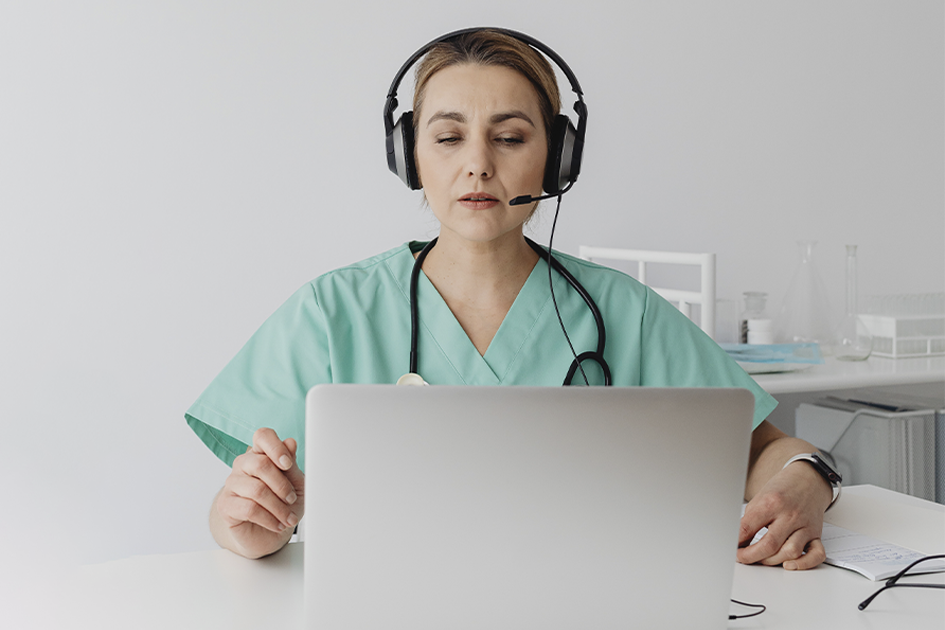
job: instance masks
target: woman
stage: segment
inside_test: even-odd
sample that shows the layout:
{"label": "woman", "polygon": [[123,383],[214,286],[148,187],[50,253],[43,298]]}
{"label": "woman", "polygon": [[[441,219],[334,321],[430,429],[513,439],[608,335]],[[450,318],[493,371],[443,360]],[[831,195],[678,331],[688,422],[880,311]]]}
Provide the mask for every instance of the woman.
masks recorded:
{"label": "woman", "polygon": [[[427,246],[416,292],[419,314],[420,373],[433,384],[558,385],[573,355],[559,328],[556,307],[576,349],[595,346],[598,330],[582,299],[558,275],[554,280],[557,307],[552,305],[547,264],[526,241],[522,230],[536,203],[509,204],[514,197],[541,195],[552,133],[561,104],[553,69],[542,55],[512,33],[486,30],[458,34],[433,46],[418,66],[412,118],[404,117],[414,134],[415,181],[442,227],[433,247]],[[410,336],[410,276],[423,244],[411,243],[320,277],[297,292],[262,327],[187,412],[187,422],[219,457],[234,467],[211,508],[210,527],[219,544],[249,558],[271,554],[285,545],[303,514],[305,479],[299,467],[305,393],[315,384],[327,382],[393,383],[405,372]],[[776,403],[693,324],[655,294],[626,275],[555,252],[555,256],[603,307],[608,341],[604,357],[616,386],[733,386],[749,388],[757,398],[746,497],[750,501],[742,522],[739,561],[805,569],[818,565],[826,556],[818,536],[834,491],[815,469],[804,460],[785,465],[795,455],[815,450],[808,444],[788,437],[764,420]],[[762,526],[770,531],[758,544],[746,546]],[[603,372],[586,368],[590,384],[598,383]]]}

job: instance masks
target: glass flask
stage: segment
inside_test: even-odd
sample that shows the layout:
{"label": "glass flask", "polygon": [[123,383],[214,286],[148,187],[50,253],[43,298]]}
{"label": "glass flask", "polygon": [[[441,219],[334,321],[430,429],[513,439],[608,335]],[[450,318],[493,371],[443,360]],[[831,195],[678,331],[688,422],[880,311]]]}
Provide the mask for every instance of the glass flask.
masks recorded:
{"label": "glass flask", "polygon": [[777,317],[775,327],[779,340],[786,343],[816,343],[820,345],[822,355],[828,355],[832,349],[832,344],[834,328],[831,322],[829,302],[826,289],[813,261],[813,254],[816,241],[798,241],[800,261]]}
{"label": "glass flask", "polygon": [[846,245],[846,299],[845,314],[840,326],[836,329],[834,352],[838,359],[848,361],[859,361],[867,359],[871,355],[872,345],[872,337],[868,329],[858,314],[857,289],[857,245]]}

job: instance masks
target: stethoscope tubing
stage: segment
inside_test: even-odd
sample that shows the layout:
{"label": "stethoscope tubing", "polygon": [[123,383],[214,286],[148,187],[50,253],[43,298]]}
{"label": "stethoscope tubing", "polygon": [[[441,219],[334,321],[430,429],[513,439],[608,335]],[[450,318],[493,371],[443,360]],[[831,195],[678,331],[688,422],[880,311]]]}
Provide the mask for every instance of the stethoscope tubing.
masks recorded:
{"label": "stethoscope tubing", "polygon": [[[605,385],[612,385],[610,369],[604,357],[604,351],[606,340],[605,324],[601,312],[590,295],[580,283],[548,250],[526,237],[528,245],[557,272],[564,277],[569,284],[582,298],[594,317],[598,333],[597,347],[595,351],[586,351],[574,358],[562,385],[570,385],[576,372],[584,361],[593,360],[599,364],[603,372]],[[411,320],[410,373],[418,374],[418,353],[419,319],[417,295],[420,271],[423,263],[430,250],[434,247],[438,239],[434,238],[419,252],[412,269],[410,284],[410,314]]]}
{"label": "stethoscope tubing", "polygon": [[419,317],[418,311],[417,298],[419,275],[423,262],[431,249],[435,246],[438,237],[431,240],[421,251],[418,255],[412,269],[410,285],[410,296],[411,333],[410,356],[409,373],[418,374],[418,339]]}

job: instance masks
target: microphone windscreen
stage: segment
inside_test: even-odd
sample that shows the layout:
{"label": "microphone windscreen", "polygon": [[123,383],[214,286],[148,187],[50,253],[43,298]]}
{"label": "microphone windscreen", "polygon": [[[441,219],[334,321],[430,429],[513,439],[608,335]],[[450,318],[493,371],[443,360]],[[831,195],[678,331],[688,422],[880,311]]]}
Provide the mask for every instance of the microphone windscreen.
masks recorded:
{"label": "microphone windscreen", "polygon": [[526,204],[532,202],[534,198],[528,195],[523,195],[513,198],[509,203],[510,206]]}

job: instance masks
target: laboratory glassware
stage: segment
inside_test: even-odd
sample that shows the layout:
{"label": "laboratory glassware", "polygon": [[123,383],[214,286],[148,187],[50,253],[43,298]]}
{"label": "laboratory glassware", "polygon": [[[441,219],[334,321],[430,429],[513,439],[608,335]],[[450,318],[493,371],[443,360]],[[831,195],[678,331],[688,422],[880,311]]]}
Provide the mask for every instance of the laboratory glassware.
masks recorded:
{"label": "laboratory glassware", "polygon": [[716,299],[715,335],[714,340],[718,343],[740,343],[740,322],[738,314],[738,305],[736,300],[730,299]]}
{"label": "laboratory glassware", "polygon": [[835,340],[834,353],[838,359],[848,361],[859,361],[867,359],[870,355],[872,350],[872,336],[867,326],[858,313],[857,288],[857,245],[846,245],[846,303],[844,317],[835,334]]}
{"label": "laboratory glassware", "polygon": [[816,241],[798,241],[800,260],[783,303],[776,319],[776,334],[781,341],[787,343],[818,343],[821,347],[821,354],[830,355],[834,328],[831,323],[830,309],[826,289],[814,262],[813,255]]}

